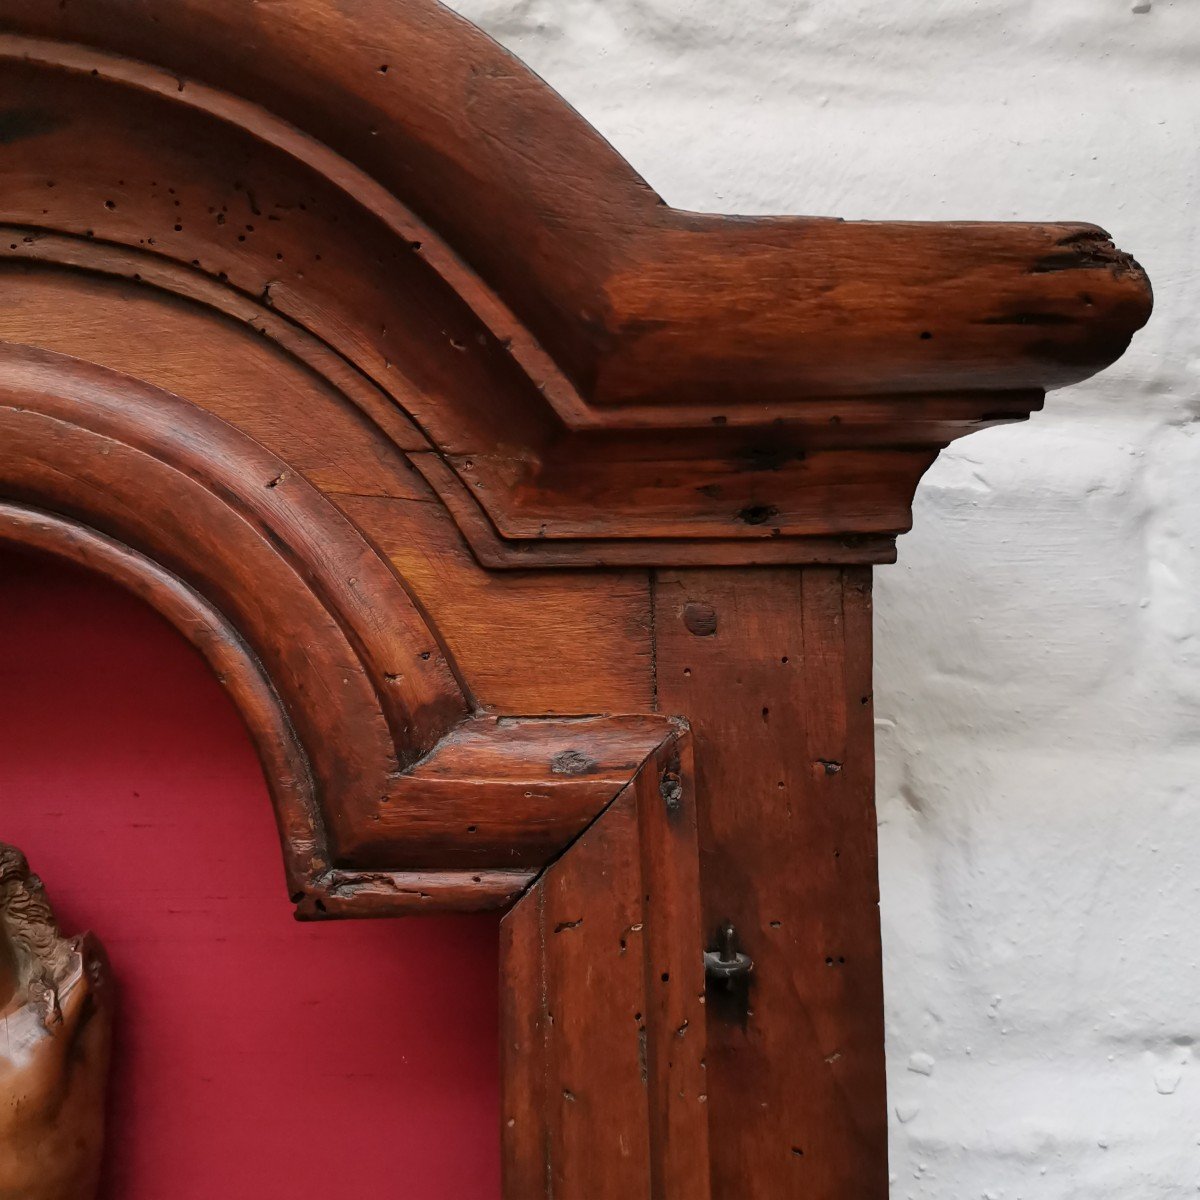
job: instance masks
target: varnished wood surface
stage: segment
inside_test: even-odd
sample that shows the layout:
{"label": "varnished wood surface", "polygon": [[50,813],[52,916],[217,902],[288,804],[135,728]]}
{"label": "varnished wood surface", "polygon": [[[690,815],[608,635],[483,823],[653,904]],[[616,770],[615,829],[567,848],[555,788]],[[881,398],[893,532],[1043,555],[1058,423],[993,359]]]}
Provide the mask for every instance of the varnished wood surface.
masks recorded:
{"label": "varnished wood surface", "polygon": [[[1089,226],[848,223],[819,219],[724,219],[672,211],[561,99],[510,55],[432,0],[361,0],[339,7],[317,0],[251,6],[236,0],[105,0],[4,0],[0,24],[12,33],[8,52],[85,71],[96,66],[56,43],[83,43],[119,56],[111,69],[145,92],[175,92],[180,104],[216,104],[198,93],[207,85],[278,116],[329,146],[343,163],[377,181],[447,242],[477,274],[480,309],[499,322],[502,308],[517,314],[559,365],[540,381],[566,405],[570,389],[606,404],[754,403],[796,394],[874,394],[967,387],[1000,390],[1062,386],[1108,363],[1146,314],[1147,290],[1140,270]],[[546,369],[527,337],[513,338],[535,371]],[[243,109],[234,118],[259,131],[266,123]],[[433,261],[450,270],[440,246]]]}
{"label": "varnished wood surface", "polygon": [[874,788],[871,677],[870,576],[864,569],[812,568],[797,570],[663,572],[655,588],[659,705],[666,711],[687,713],[695,735],[705,927],[712,945],[719,925],[730,920],[755,965],[748,989],[710,993],[708,1058],[714,1197],[775,1200],[792,1195],[857,1200],[883,1200],[887,1195],[887,1128]]}
{"label": "varnished wood surface", "polygon": [[310,917],[498,907],[509,904],[627,782],[670,727],[662,718],[525,719],[485,717],[465,686],[458,668],[393,568],[320,491],[230,424],[144,383],[51,352],[11,347],[0,358],[0,491],[18,503],[0,503],[0,538],[90,565],[134,588],[198,644],[234,697],[259,747],[276,804],[290,889],[302,915]]}
{"label": "varnished wood surface", "polygon": [[[1046,389],[1085,377],[1116,357],[1149,314],[1150,292],[1142,271],[1093,227],[1077,224],[846,223],[817,218],[724,218],[672,211],[549,89],[482,35],[429,0],[330,6],[323,0],[292,0],[264,8],[240,3],[7,0],[0,8],[0,110],[12,114],[0,180],[0,259],[64,263],[212,305],[294,349],[306,333],[337,381],[414,460],[481,561],[492,568],[889,561],[892,537],[908,528],[912,489],[947,441],[1036,410]],[[324,29],[337,51],[315,49],[311,31]]]}
{"label": "varnished wood surface", "polygon": [[616,800],[504,918],[502,925],[502,1127],[506,1196],[518,1200],[690,1200],[708,1194],[708,1143],[702,948],[695,819],[689,745],[685,739],[670,738]]}
{"label": "varnished wood surface", "polygon": [[429,757],[395,780],[387,797],[353,823],[363,832],[360,842],[340,846],[340,860],[358,866],[388,866],[400,854],[413,867],[540,869],[569,846],[640,770],[647,757],[670,731],[670,722],[654,717],[605,717],[566,719],[479,718],[454,727]]}
{"label": "varnished wood surface", "polygon": [[[438,631],[484,707],[510,715],[651,711],[650,599],[646,571],[595,572],[481,571],[454,522],[401,452],[426,445],[396,406],[314,339],[278,320],[275,337],[256,333],[258,306],[227,291],[238,306],[233,315],[124,280],[44,266],[0,276],[0,338],[91,361],[173,393],[241,429],[319,489],[388,557],[419,605],[436,616]],[[555,663],[554,671],[512,668],[525,660]]]}

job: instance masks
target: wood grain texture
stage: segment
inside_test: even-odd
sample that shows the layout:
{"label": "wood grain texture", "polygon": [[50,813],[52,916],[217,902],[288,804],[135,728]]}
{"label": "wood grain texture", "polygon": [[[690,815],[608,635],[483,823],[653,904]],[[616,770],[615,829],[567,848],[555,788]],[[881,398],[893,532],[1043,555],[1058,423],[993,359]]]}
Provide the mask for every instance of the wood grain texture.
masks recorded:
{"label": "wood grain texture", "polygon": [[[248,649],[241,633],[184,581],[129,546],[48,512],[0,502],[0,542],[51,554],[105,575],[152,605],[199,649],[243,716],[257,747],[277,813],[288,886],[300,917],[384,916],[407,912],[480,911],[512,905],[535,878],[538,869],[568,845],[629,781],[672,726],[659,717],[558,720],[477,717],[449,728],[432,752],[405,771],[347,781],[350,786],[313,790],[312,774],[326,763],[309,755],[302,735],[309,727],[352,739],[356,731],[338,727],[347,715],[327,705],[309,714],[299,733],[260,662]],[[277,631],[286,641],[291,633],[286,626]],[[342,752],[361,748],[352,742]]]}
{"label": "wood grain texture", "polygon": [[662,572],[655,589],[659,703],[664,711],[686,713],[695,734],[704,918],[711,941],[722,923],[732,922],[755,965],[749,987],[709,993],[709,1083],[714,1197],[771,1200],[792,1195],[881,1200],[887,1196],[887,1140],[871,699],[870,576],[865,569],[808,568],[795,570]]}
{"label": "wood grain texture", "polygon": [[[1144,279],[1132,261],[1114,253],[1105,236],[1091,226],[846,223],[822,219],[723,219],[672,211],[564,102],[513,57],[432,0],[363,0],[335,6],[316,0],[249,6],[234,0],[74,0],[65,7],[37,0],[5,0],[0,23],[14,35],[10,51],[51,62],[70,58],[59,46],[21,43],[21,37],[91,45],[116,55],[121,72],[144,90],[175,91],[179,104],[205,104],[195,93],[207,86],[276,114],[331,148],[342,163],[369,176],[447,240],[502,306],[520,316],[578,389],[605,403],[710,401],[757,401],[796,387],[818,393],[886,393],[965,386],[995,389],[1059,386],[1102,366],[1145,313]],[[137,71],[130,58],[162,68]]]}
{"label": "wood grain texture", "polygon": [[[404,453],[426,444],[394,402],[315,338],[226,288],[212,287],[211,304],[114,276],[76,271],[41,263],[0,273],[0,338],[93,362],[172,393],[244,431],[330,499],[389,560],[422,610],[435,614],[438,631],[478,702],[490,710],[511,715],[649,711],[652,707],[649,598],[646,571],[482,571],[457,526]],[[528,658],[556,663],[555,671],[512,670],[512,663]],[[232,313],[216,306],[219,297],[229,302]]]}
{"label": "wood grain texture", "polygon": [[[417,502],[389,497],[341,495],[334,502],[372,538],[431,612],[477,698],[486,708],[505,714],[573,715],[583,712],[647,712],[653,708],[650,597],[647,570],[629,569],[552,571],[544,554],[533,564],[506,562],[503,570],[484,570],[434,493]],[[414,461],[426,461],[433,456],[418,455]],[[514,670],[513,663],[534,665]]]}
{"label": "wood grain texture", "polygon": [[400,854],[411,867],[511,870],[539,869],[563,852],[629,782],[671,727],[662,717],[642,716],[563,719],[477,718],[452,728],[432,754],[395,780],[388,794],[369,811],[355,815],[352,825],[361,832],[355,841],[339,843],[340,861],[357,866],[387,866]]}
{"label": "wood grain texture", "polygon": [[258,746],[276,805],[289,889],[301,915],[309,918],[503,907],[623,788],[668,728],[662,717],[598,718],[581,721],[493,719],[478,711],[441,639],[392,567],[321,492],[231,425],[171,395],[102,368],[41,350],[9,347],[0,356],[0,492],[17,502],[0,502],[0,539],[64,557],[112,576],[152,603],[198,646],[236,701]]}
{"label": "wood grain texture", "polygon": [[[8,0],[0,8],[0,110],[11,113],[0,205],[0,256],[18,263],[68,263],[217,306],[272,340],[310,335],[351,391],[363,394],[406,447],[477,555],[490,568],[888,561],[892,537],[908,528],[912,491],[938,450],[953,438],[1036,411],[1046,389],[1081,379],[1116,358],[1149,314],[1150,292],[1141,268],[1088,225],[852,223],[810,218],[725,218],[672,211],[556,96],[487,38],[429,0],[246,4],[115,0]],[[315,49],[318,30],[337,51]]]}
{"label": "wood grain texture", "polygon": [[502,1122],[506,1196],[514,1200],[689,1200],[709,1194],[702,950],[690,747],[683,736],[668,738],[634,780],[530,890],[502,922]]}

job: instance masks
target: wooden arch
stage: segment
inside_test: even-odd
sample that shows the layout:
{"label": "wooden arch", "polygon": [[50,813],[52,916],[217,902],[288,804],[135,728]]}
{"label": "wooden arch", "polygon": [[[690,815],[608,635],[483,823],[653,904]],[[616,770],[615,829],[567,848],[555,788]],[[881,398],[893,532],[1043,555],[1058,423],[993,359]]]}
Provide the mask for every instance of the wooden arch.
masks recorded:
{"label": "wooden arch", "polygon": [[[0,0],[0,539],[69,557],[123,583],[161,609],[208,657],[254,733],[278,813],[289,889],[304,918],[504,907],[505,1184],[507,1200],[818,1196],[870,1200],[887,1192],[870,698],[870,564],[891,560],[920,476],[950,439],[1036,411],[1046,390],[1082,379],[1116,359],[1150,312],[1145,274],[1092,225],[847,223],[823,218],[729,218],[672,211],[555,93],[481,33],[429,0]],[[731,923],[755,968],[704,990],[703,950]]]}

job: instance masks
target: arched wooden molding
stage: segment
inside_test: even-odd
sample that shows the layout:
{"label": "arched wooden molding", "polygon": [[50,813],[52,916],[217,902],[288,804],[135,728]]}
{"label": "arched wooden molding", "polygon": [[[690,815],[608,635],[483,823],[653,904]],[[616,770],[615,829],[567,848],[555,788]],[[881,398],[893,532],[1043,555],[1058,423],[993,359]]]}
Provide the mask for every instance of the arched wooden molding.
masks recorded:
{"label": "arched wooden molding", "polygon": [[670,722],[657,717],[503,720],[481,713],[456,679],[451,662],[390,565],[316,488],[258,444],[193,404],[95,366],[34,350],[12,347],[0,361],[0,489],[20,502],[0,504],[0,539],[55,554],[116,578],[165,614],[199,648],[234,697],[258,745],[277,808],[290,890],[305,914],[373,915],[433,907],[477,909],[508,904],[610,803],[656,746],[674,735]]}
{"label": "arched wooden molding", "polygon": [[[844,223],[818,218],[728,218],[672,211],[557,95],[475,29],[429,0],[9,0],[0,7],[0,539],[70,558],[119,581],[159,608],[209,659],[255,736],[279,819],[288,890],[305,918],[503,907],[506,1197],[824,1196],[831,1200],[880,1200],[887,1185],[870,705],[870,564],[891,559],[919,477],[952,438],[1036,411],[1047,389],[1080,380],[1116,359],[1151,309],[1143,272],[1091,225]],[[701,1003],[703,950],[732,922],[755,970]]]}

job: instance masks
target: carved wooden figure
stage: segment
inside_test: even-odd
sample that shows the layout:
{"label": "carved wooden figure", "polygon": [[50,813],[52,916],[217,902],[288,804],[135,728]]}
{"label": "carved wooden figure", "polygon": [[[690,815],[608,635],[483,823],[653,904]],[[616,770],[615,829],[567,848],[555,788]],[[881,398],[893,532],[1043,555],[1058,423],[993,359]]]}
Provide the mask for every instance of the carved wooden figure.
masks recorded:
{"label": "carved wooden figure", "polygon": [[91,936],[62,937],[41,884],[17,849],[0,843],[0,1055],[0,1200],[91,1200],[96,1191],[105,1133],[105,1102],[112,1023],[111,993],[103,951]]}
{"label": "carved wooden figure", "polygon": [[1083,224],[848,223],[818,218],[727,218],[673,211],[541,80],[434,0],[0,0],[0,539],[81,563],[123,584],[165,614],[205,655],[252,730],[276,807],[288,892],[306,920],[503,908],[503,1143],[506,1200],[883,1199],[888,1187],[871,706],[871,569],[892,559],[919,478],[951,439],[1037,411],[1047,390],[1079,381],[1117,359],[1151,310],[1146,277],[1099,229]]}

